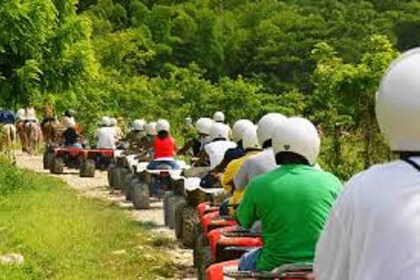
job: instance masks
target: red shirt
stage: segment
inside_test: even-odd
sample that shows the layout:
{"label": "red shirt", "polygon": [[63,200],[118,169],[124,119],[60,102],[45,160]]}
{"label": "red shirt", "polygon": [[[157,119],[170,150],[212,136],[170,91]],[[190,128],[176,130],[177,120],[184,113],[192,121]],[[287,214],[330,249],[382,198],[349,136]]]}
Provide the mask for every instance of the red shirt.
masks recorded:
{"label": "red shirt", "polygon": [[154,140],[154,159],[169,157],[174,157],[176,153],[176,145],[174,140],[171,136],[167,136],[167,137],[163,139],[158,136],[156,136]]}

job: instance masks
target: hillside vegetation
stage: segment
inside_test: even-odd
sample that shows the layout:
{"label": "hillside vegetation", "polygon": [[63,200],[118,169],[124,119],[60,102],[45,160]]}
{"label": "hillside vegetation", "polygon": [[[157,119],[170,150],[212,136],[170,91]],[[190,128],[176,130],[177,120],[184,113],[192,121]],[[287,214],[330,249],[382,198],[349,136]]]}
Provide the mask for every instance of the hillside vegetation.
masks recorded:
{"label": "hillside vegetation", "polygon": [[255,121],[267,112],[276,111],[289,115],[303,115],[314,121],[323,132],[324,142],[321,165],[344,178],[376,162],[385,160],[391,156],[379,135],[374,116],[374,97],[382,74],[390,62],[401,52],[420,44],[420,3],[416,1],[398,0],[290,0],[286,1],[266,0],[79,0],[2,0],[0,4],[0,102],[3,107],[18,107],[30,100],[40,107],[46,101],[55,103],[59,112],[69,107],[77,109],[79,119],[90,131],[100,115],[107,114],[129,118],[144,117],[150,120],[160,117],[169,118],[176,127],[188,114],[194,118],[211,114],[216,110],[224,110],[230,122],[240,118],[249,118]]}

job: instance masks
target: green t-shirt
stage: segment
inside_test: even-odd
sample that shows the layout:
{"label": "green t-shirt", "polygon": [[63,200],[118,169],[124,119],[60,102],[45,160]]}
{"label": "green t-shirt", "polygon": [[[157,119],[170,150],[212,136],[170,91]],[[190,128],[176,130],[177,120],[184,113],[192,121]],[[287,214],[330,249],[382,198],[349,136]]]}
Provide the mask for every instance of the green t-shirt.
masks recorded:
{"label": "green t-shirt", "polygon": [[250,182],[237,212],[237,218],[241,226],[249,229],[257,219],[262,221],[262,236],[264,245],[257,262],[257,271],[268,271],[287,263],[304,263],[313,261],[316,243],[327,219],[331,208],[341,189],[341,182],[332,174],[313,167],[302,165],[284,165],[272,171],[256,178]]}

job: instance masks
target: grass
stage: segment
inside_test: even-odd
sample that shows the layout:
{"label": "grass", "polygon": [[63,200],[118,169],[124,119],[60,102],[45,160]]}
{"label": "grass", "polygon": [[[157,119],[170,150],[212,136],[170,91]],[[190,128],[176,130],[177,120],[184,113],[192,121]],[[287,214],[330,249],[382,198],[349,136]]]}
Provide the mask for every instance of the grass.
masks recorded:
{"label": "grass", "polygon": [[23,255],[26,262],[20,266],[0,265],[0,279],[153,279],[170,276],[174,267],[161,247],[165,242],[158,237],[154,238],[147,233],[145,227],[128,219],[122,211],[98,200],[81,197],[59,180],[27,171],[19,170],[0,159],[0,254],[17,253]]}

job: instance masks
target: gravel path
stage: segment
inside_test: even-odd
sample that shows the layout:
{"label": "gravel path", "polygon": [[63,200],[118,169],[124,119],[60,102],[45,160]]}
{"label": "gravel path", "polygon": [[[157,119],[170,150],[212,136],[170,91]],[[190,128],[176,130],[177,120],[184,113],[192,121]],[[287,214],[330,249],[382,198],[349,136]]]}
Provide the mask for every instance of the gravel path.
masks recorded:
{"label": "gravel path", "polygon": [[28,169],[51,176],[60,178],[66,182],[69,186],[75,189],[83,196],[99,198],[114,204],[118,205],[127,212],[132,219],[150,226],[150,231],[163,237],[172,239],[176,245],[167,250],[179,268],[179,270],[172,279],[196,279],[193,267],[193,259],[191,250],[182,249],[176,240],[174,231],[164,226],[162,202],[156,200],[151,202],[151,209],[147,210],[137,210],[133,209],[132,204],[125,201],[125,198],[119,194],[111,194],[107,185],[107,176],[106,172],[96,171],[95,178],[80,178],[77,170],[73,170],[65,169],[65,174],[61,175],[54,175],[43,169],[42,162],[42,156],[31,156],[17,151],[16,156],[17,167]]}

